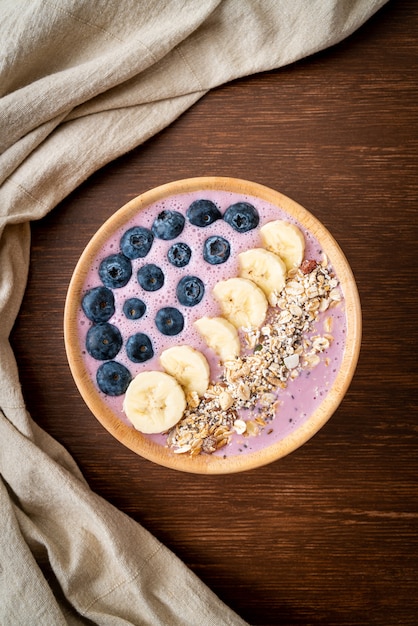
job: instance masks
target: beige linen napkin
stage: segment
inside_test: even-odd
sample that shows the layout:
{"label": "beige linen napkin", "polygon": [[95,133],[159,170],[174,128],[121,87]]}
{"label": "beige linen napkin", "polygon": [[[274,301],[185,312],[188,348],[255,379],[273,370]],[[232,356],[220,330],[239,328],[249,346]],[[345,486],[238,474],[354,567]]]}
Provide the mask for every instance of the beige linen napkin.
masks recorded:
{"label": "beige linen napkin", "polygon": [[24,408],[16,365],[8,338],[22,300],[29,265],[30,221],[42,217],[95,170],[138,145],[169,124],[211,88],[238,77],[283,66],[340,41],[355,30],[386,2],[382,0],[189,0],[140,2],[136,0],[0,0],[0,485],[0,621],[2,625],[38,624],[47,625],[96,623],[102,625],[237,625],[245,623],[218,599],[191,571],[144,529],[90,490],[70,455],[34,423]]}

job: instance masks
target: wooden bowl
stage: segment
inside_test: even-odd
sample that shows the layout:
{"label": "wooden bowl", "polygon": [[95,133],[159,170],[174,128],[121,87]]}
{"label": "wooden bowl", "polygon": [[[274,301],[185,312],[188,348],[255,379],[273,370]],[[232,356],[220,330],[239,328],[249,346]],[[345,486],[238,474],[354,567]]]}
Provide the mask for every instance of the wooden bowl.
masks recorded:
{"label": "wooden bowl", "polygon": [[[135,198],[120,209],[101,226],[82,253],[75,269],[69,286],[64,313],[64,329],[65,345],[71,371],[80,393],[93,414],[110,434],[129,449],[149,460],[166,467],[187,472],[205,474],[221,474],[249,470],[277,460],[297,449],[311,438],[330,418],[342,400],[350,384],[357,364],[361,341],[361,310],[357,288],[351,269],[340,247],[328,231],[311,213],[291,199],[276,191],[256,183],[231,178],[217,177],[199,177],[172,182],[153,189]],[[325,394],[307,411],[303,419],[295,420],[293,426],[289,426],[290,417],[282,434],[267,435],[266,431],[275,430],[270,428],[255,437],[242,437],[234,447],[227,446],[214,454],[203,453],[193,457],[188,454],[178,454],[165,445],[162,436],[143,435],[130,425],[117,404],[120,400],[111,400],[98,390],[94,376],[86,365],[84,344],[80,334],[80,316],[82,296],[85,291],[87,278],[107,242],[131,220],[157,203],[165,202],[174,195],[200,193],[205,197],[220,192],[229,194],[231,198],[249,199],[277,208],[277,217],[284,217],[295,222],[314,239],[328,259],[339,281],[343,297],[342,308],[345,313],[345,343],[330,385]],[[278,413],[276,420],[282,420]]]}

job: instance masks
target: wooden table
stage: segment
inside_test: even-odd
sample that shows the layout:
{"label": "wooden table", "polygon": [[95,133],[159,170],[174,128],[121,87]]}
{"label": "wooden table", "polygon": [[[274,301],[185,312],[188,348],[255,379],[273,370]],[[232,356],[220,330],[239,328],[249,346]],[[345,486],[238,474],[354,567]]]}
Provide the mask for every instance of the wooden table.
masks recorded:
{"label": "wooden table", "polygon": [[[417,268],[418,221],[417,216],[417,51],[418,7],[414,0],[391,2],[353,36],[337,46],[286,68],[239,80],[211,92],[162,133],[95,174],[41,222],[33,224],[32,264],[27,292],[12,336],[26,401],[33,418],[73,454],[92,488],[146,527],[188,564],[221,598],[254,626],[287,625],[418,624],[418,555]],[[329,228],[344,250],[358,282],[363,308],[364,337],[358,369],[344,402],[320,433],[297,451],[282,460],[254,471],[226,476],[190,475],[160,467],[135,455],[112,438],[93,417],[78,394],[67,364],[62,329],[65,294],[77,259],[94,232],[118,207],[146,190],[172,180],[203,175],[219,175],[250,179],[282,191],[309,209]]]}

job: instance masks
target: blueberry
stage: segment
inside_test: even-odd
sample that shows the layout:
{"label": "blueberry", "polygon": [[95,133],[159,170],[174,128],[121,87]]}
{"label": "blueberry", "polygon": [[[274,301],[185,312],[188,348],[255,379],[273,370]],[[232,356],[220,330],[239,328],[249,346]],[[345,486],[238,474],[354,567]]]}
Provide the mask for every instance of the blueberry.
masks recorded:
{"label": "blueberry", "polygon": [[113,325],[107,322],[94,324],[88,331],[86,339],[86,348],[89,354],[94,358],[98,360],[109,360],[114,358],[119,351],[122,345],[122,338],[118,329]]}
{"label": "blueberry", "polygon": [[100,286],[91,289],[84,294],[82,301],[82,308],[87,318],[94,322],[104,322],[108,321],[115,311],[115,303],[114,296],[111,290],[106,287]]}
{"label": "blueberry", "polygon": [[111,289],[124,287],[128,282],[132,273],[131,261],[123,254],[117,253],[109,256],[102,260],[99,267],[99,275],[104,285]]}
{"label": "blueberry", "polygon": [[177,298],[182,305],[190,307],[197,305],[202,300],[205,290],[204,285],[201,279],[195,276],[184,276],[179,282],[176,290]]}
{"label": "blueberry", "polygon": [[143,316],[146,310],[146,306],[144,302],[138,298],[133,297],[126,300],[123,305],[123,311],[125,315],[128,319],[134,320],[139,319]]}
{"label": "blueberry", "polygon": [[238,202],[228,207],[224,215],[224,220],[238,232],[243,233],[253,229],[257,227],[259,222],[259,214],[254,206],[245,202]]}
{"label": "blueberry", "polygon": [[96,380],[100,390],[107,395],[114,396],[122,395],[126,390],[132,378],[128,369],[123,365],[114,361],[109,361],[100,365],[96,374]]}
{"label": "blueberry", "polygon": [[180,268],[185,266],[189,263],[191,256],[192,252],[190,248],[186,243],[180,242],[176,242],[168,249],[167,257],[170,263],[174,266]]}
{"label": "blueberry", "polygon": [[206,227],[222,217],[221,213],[214,203],[209,200],[202,199],[192,202],[187,211],[186,215],[190,222],[192,224],[199,227]]}
{"label": "blueberry", "polygon": [[139,226],[134,226],[125,232],[121,239],[120,245],[123,254],[130,259],[143,258],[149,253],[154,239],[152,232],[147,228]]}
{"label": "blueberry", "polygon": [[177,335],[183,330],[184,326],[184,319],[182,313],[177,309],[173,307],[164,307],[158,311],[155,318],[155,322],[158,329],[162,334],[170,336]]}
{"label": "blueberry", "polygon": [[142,363],[152,358],[154,354],[154,352],[150,338],[146,334],[142,333],[137,333],[129,337],[126,344],[126,351],[128,356],[130,360],[136,363]]}
{"label": "blueberry", "polygon": [[147,291],[155,291],[159,289],[163,286],[164,282],[164,273],[157,265],[153,264],[148,264],[143,266],[138,270],[137,277],[139,283],[142,288]]}
{"label": "blueberry", "polygon": [[227,261],[230,255],[230,245],[228,241],[224,238],[220,236],[215,235],[210,237],[204,242],[203,251],[203,256],[205,260],[212,265],[215,265],[223,263]]}
{"label": "blueberry", "polygon": [[152,233],[158,238],[165,240],[175,239],[183,230],[185,222],[184,216],[180,212],[169,210],[165,210],[160,212],[154,221],[152,227]]}

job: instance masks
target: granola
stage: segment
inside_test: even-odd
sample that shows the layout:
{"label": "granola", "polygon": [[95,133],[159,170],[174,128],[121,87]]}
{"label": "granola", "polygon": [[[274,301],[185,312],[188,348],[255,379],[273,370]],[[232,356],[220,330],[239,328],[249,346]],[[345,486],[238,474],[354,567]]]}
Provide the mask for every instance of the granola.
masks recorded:
{"label": "granola", "polygon": [[[264,325],[260,328],[247,328],[242,331],[242,355],[234,360],[225,362],[220,379],[211,384],[201,399],[195,393],[187,397],[187,406],[182,418],[167,434],[167,444],[177,454],[189,453],[192,457],[202,453],[210,454],[227,445],[233,435],[256,436],[275,419],[280,401],[280,390],[285,388],[290,381],[298,377],[302,369],[315,367],[320,361],[321,355],[333,341],[331,316],[325,319],[324,328],[327,332],[322,335],[309,336],[320,314],[335,306],[342,298],[338,280],[329,268],[325,255],[321,263],[311,260],[305,260],[298,270],[291,270],[274,306],[270,305]],[[246,420],[240,414],[240,409],[246,409]]]}

